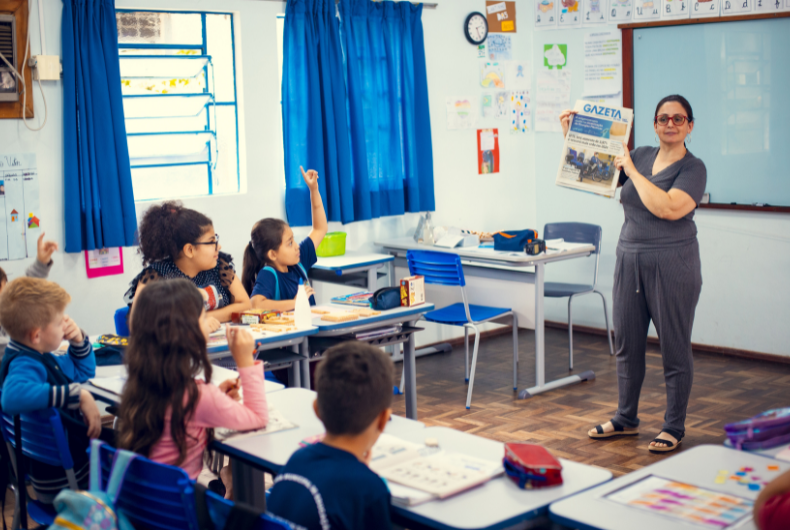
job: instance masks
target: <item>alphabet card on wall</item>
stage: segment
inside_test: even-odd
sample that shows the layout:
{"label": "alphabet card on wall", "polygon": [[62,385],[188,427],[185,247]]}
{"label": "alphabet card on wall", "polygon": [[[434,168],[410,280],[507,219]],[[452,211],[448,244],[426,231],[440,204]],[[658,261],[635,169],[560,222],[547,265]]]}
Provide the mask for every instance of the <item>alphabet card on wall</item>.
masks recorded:
{"label": "alphabet card on wall", "polygon": [[582,24],[585,27],[602,25],[607,23],[607,0],[582,0],[583,17]]}
{"label": "alphabet card on wall", "polygon": [[704,17],[718,17],[720,14],[720,0],[691,0],[691,18]]}
{"label": "alphabet card on wall", "polygon": [[494,33],[516,32],[516,5],[515,1],[486,1],[486,16],[488,24],[489,34]]}
{"label": "alphabet card on wall", "polygon": [[558,4],[560,0],[534,0],[535,2],[534,18],[535,24],[535,28],[538,30],[557,29],[557,22]]}
{"label": "alphabet card on wall", "polygon": [[608,20],[610,24],[615,24],[626,23],[632,20],[634,8],[634,0],[610,0],[607,15],[608,13]]}
{"label": "alphabet card on wall", "polygon": [[678,19],[689,18],[690,9],[689,8],[689,0],[661,0],[662,4],[661,17],[662,20],[671,19]]}
{"label": "alphabet card on wall", "polygon": [[754,13],[769,13],[785,11],[787,10],[783,4],[782,0],[753,0]]}
{"label": "alphabet card on wall", "polygon": [[721,16],[727,16],[740,15],[752,12],[753,8],[753,0],[722,0],[721,9]]}
{"label": "alphabet card on wall", "polygon": [[[39,185],[35,153],[16,154],[0,155],[0,260],[12,260],[23,259],[36,253],[37,239],[41,233]],[[67,205],[67,207],[80,207],[77,205]]]}
{"label": "alphabet card on wall", "polygon": [[581,0],[559,0],[561,4],[559,7],[560,13],[559,12],[558,25],[560,29],[567,28],[581,27],[582,20],[581,11]]}
{"label": "alphabet card on wall", "polygon": [[658,20],[661,18],[660,14],[661,0],[635,0],[634,20],[642,22],[647,21]]}

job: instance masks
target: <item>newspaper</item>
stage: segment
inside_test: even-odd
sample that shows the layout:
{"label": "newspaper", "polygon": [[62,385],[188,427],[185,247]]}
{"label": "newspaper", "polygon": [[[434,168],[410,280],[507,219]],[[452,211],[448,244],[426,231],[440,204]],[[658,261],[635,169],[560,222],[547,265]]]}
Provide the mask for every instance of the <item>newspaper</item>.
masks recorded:
{"label": "newspaper", "polygon": [[617,186],[616,170],[614,164],[615,157],[623,154],[623,142],[627,142],[630,137],[634,112],[630,109],[599,104],[578,100],[573,109],[578,113],[573,116],[564,145],[556,181],[557,185],[610,197],[614,197]]}

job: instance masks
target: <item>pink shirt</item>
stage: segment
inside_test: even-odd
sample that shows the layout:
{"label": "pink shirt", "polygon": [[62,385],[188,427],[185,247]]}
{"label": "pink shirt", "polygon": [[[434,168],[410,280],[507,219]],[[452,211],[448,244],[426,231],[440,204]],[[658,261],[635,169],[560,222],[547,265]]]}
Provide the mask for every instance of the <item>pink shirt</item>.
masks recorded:
{"label": "pink shirt", "polygon": [[[180,465],[192,479],[196,479],[203,468],[203,453],[207,443],[206,428],[222,427],[237,430],[253,430],[265,427],[268,421],[268,410],[265,392],[263,368],[258,360],[253,366],[239,369],[239,375],[243,392],[243,404],[232,399],[213,384],[207,384],[202,380],[197,380],[199,397],[194,413],[186,428],[187,440],[187,451],[186,458]],[[150,450],[149,458],[157,462],[175,466],[179,456],[178,448],[171,435],[171,412],[167,411],[162,437]]]}

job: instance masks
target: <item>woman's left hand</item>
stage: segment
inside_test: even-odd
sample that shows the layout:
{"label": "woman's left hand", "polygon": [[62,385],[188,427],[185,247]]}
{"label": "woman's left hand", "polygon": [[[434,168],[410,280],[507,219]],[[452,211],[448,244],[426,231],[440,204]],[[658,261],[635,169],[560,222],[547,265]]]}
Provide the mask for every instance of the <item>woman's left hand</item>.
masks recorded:
{"label": "woman's left hand", "polygon": [[617,170],[623,170],[629,178],[635,171],[635,167],[632,160],[630,156],[630,152],[626,143],[622,142],[624,151],[622,156],[615,157],[614,163]]}

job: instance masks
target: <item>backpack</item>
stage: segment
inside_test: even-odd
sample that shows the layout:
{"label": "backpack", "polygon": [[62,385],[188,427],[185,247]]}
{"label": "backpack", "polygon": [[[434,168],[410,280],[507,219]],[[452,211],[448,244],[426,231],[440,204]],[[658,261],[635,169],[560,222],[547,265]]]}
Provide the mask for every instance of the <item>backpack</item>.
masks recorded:
{"label": "backpack", "polygon": [[125,516],[115,510],[115,502],[122,487],[126,471],[132,460],[136,457],[135,453],[124,450],[116,450],[106,491],[101,491],[100,482],[101,465],[99,455],[102,442],[98,440],[92,440],[90,455],[90,491],[74,491],[66,488],[60,492],[55,499],[54,506],[58,513],[53,524],[48,529],[53,530],[91,530],[97,528],[104,530],[134,530],[134,528]]}
{"label": "backpack", "polygon": [[749,419],[727,424],[724,428],[727,436],[735,448],[741,450],[752,450],[767,449],[790,442],[790,408],[768,410]]}
{"label": "backpack", "polygon": [[[280,295],[279,281],[277,271],[273,268],[269,266],[265,266],[261,271],[268,271],[272,273],[274,277],[275,281],[275,295],[273,299],[277,301],[281,300]],[[306,281],[308,280],[308,276],[307,272],[301,263],[301,262],[297,264],[299,269],[300,270],[304,280]]]}

